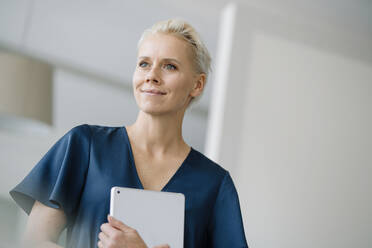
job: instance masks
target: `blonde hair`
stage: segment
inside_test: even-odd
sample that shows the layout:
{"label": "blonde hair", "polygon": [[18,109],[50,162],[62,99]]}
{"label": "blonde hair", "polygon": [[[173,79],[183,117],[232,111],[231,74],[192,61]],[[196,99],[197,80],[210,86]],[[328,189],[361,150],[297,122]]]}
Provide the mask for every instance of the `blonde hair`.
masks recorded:
{"label": "blonde hair", "polygon": [[[191,49],[192,53],[191,55],[196,73],[204,73],[206,77],[205,82],[205,86],[211,69],[211,58],[208,50],[202,41],[200,35],[196,31],[190,24],[185,21],[181,19],[177,19],[173,18],[155,23],[151,28],[145,30],[142,34],[139,40],[137,46],[137,50],[145,38],[150,34],[154,34],[158,33],[174,35],[182,39],[188,43]],[[189,106],[190,106],[191,102],[196,102],[200,98],[202,94],[197,97],[191,99]]]}

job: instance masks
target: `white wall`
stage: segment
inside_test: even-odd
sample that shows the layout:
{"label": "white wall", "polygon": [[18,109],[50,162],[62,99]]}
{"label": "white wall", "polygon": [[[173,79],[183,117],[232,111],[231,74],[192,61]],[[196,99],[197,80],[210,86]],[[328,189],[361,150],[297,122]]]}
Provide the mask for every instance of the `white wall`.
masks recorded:
{"label": "white wall", "polygon": [[[226,50],[221,50],[217,69],[221,75],[229,75],[218,82],[215,93],[224,92],[220,98],[212,99],[206,151],[217,161],[231,170],[239,192],[247,238],[250,246],[256,248],[356,247],[367,248],[372,246],[372,214],[372,159],[370,155],[372,150],[372,55],[372,37],[351,36],[339,26],[333,29],[321,20],[316,20],[318,24],[288,15],[270,13],[247,6],[232,6],[225,11],[225,22],[233,25],[233,30],[221,30],[225,34],[232,34],[220,47]],[[225,102],[222,108],[214,109],[221,101]],[[221,66],[230,62],[229,66]]]}
{"label": "white wall", "polygon": [[257,34],[253,39],[249,80],[243,112],[242,148],[236,173],[244,199],[243,204],[246,216],[246,228],[251,231],[247,234],[256,240],[258,247],[370,247],[372,240],[370,234],[372,230],[372,216],[369,212],[372,208],[372,159],[370,155],[372,144],[372,132],[370,128],[372,123],[372,65],[363,63],[332,54],[266,34]]}

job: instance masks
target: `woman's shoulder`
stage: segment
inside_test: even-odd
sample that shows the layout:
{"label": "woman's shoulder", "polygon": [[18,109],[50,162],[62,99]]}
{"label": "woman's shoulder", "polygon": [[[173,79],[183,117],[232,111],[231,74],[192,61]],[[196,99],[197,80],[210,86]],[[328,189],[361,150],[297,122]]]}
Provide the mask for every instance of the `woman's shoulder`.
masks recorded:
{"label": "woman's shoulder", "polygon": [[90,124],[84,123],[86,124],[80,124],[73,127],[67,132],[68,134],[77,135],[90,135],[105,134],[109,134],[116,131],[124,129],[123,128],[123,126],[108,126],[102,125]]}
{"label": "woman's shoulder", "polygon": [[206,176],[212,176],[217,179],[221,179],[225,177],[229,172],[219,164],[211,159],[201,152],[193,148],[192,147],[194,154],[193,152],[194,155],[191,163],[190,164],[201,173],[205,173]]}

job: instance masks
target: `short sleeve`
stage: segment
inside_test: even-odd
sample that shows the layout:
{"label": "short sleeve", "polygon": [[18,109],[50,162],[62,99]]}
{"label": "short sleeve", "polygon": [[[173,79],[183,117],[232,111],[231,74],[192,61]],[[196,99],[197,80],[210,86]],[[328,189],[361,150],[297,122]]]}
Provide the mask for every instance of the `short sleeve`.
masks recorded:
{"label": "short sleeve", "polygon": [[85,124],[74,127],[58,140],[18,185],[9,192],[11,196],[20,207],[28,214],[30,213],[35,200],[37,200],[45,205],[55,208],[62,208],[64,211],[69,221],[78,203],[85,179],[85,175],[89,164],[90,140],[90,129],[89,125]]}
{"label": "short sleeve", "polygon": [[209,247],[220,248],[226,247],[237,248],[243,248],[248,247],[246,240],[238,195],[232,179],[229,173],[227,172],[220,186],[216,201],[211,214],[211,218],[208,227],[208,237]]}

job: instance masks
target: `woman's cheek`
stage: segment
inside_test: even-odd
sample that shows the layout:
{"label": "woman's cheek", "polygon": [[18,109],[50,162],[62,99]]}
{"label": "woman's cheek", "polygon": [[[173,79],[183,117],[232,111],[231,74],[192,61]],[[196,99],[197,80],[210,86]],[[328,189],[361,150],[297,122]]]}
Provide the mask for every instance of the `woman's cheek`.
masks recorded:
{"label": "woman's cheek", "polygon": [[132,81],[133,79],[133,85],[136,86],[140,84],[142,76],[141,78],[141,75],[137,72],[136,71],[133,75]]}

